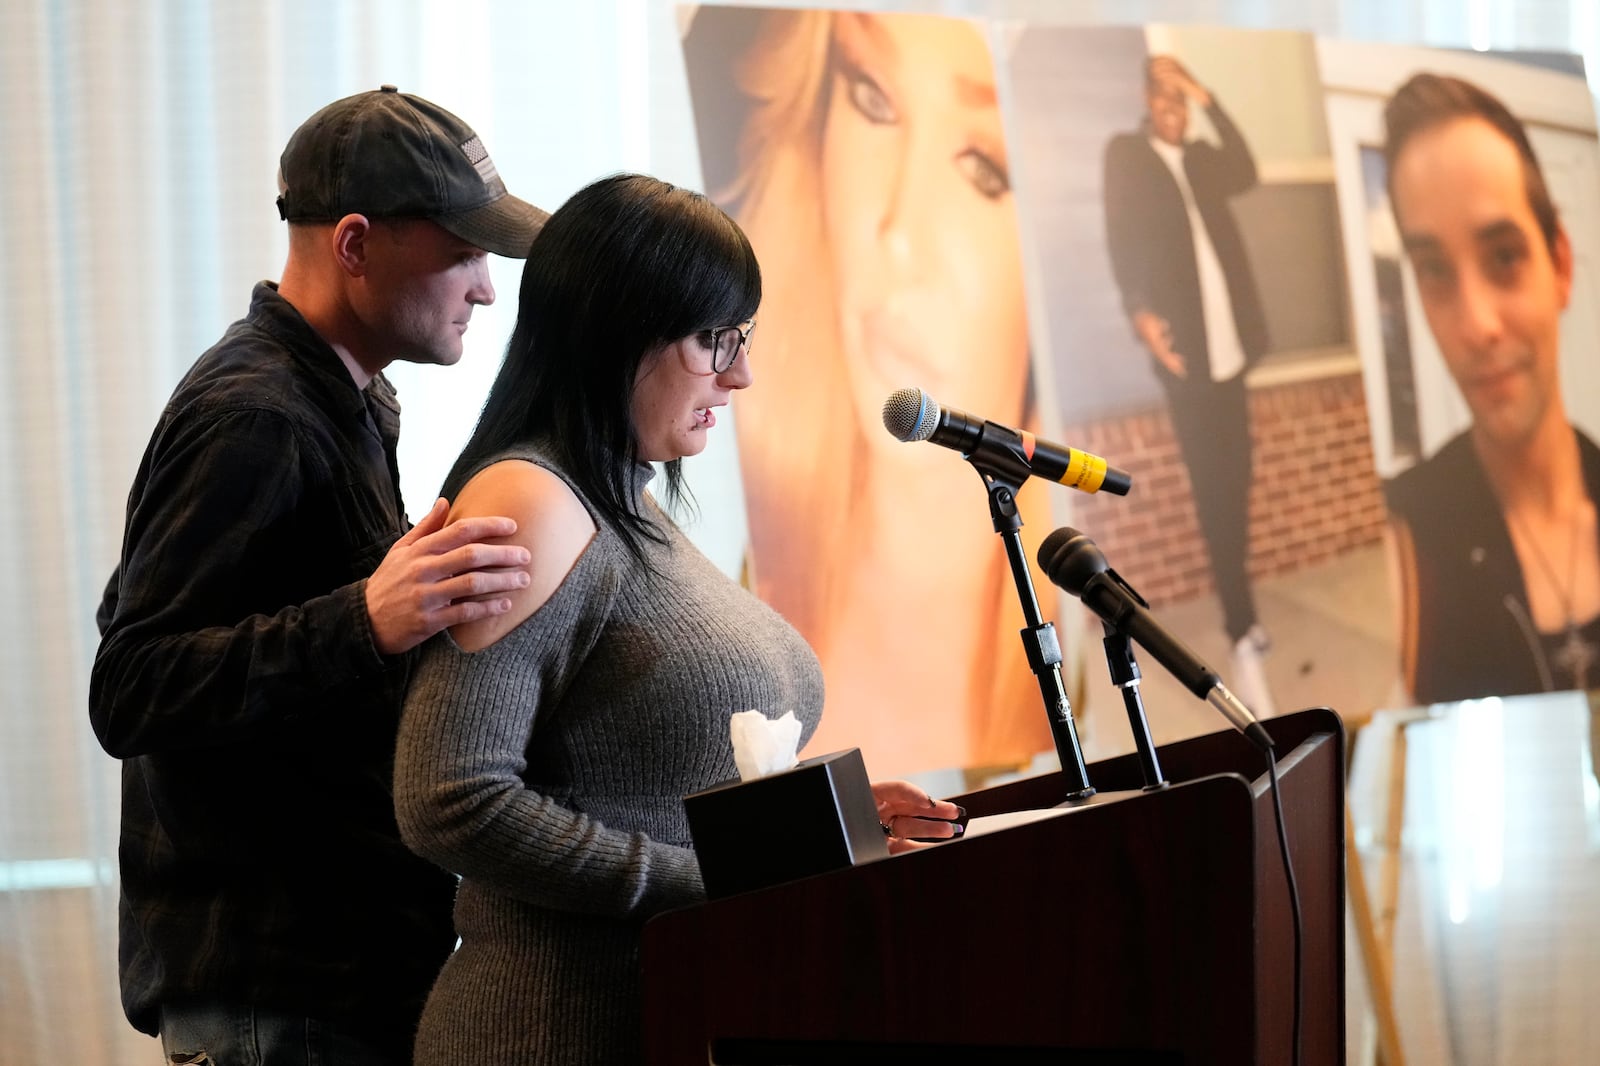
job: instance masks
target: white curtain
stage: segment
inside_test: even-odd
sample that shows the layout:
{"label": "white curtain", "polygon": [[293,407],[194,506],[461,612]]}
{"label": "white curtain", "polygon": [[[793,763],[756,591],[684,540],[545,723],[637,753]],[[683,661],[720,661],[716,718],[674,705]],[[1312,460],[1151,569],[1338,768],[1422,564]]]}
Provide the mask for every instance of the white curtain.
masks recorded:
{"label": "white curtain", "polygon": [[[320,105],[388,81],[459,111],[478,131],[516,192],[551,209],[588,180],[619,169],[642,169],[693,187],[700,179],[677,35],[680,15],[668,0],[277,0],[4,0],[0,12],[0,494],[11,520],[0,540],[0,1007],[0,1063],[157,1063],[160,1051],[124,1023],[115,982],[118,766],[98,749],[84,714],[96,603],[119,546],[125,496],[154,417],[180,374],[244,309],[252,282],[277,276],[287,243],[273,206],[277,154],[292,128]],[[1205,3],[967,2],[838,5],[1090,22],[1189,21],[1311,30],[1372,40],[1600,53],[1594,0],[1435,0],[1415,3],[1237,0]],[[515,313],[516,264],[494,265],[500,302],[476,316],[465,363],[451,370],[402,368],[395,376],[407,407],[401,462],[411,512],[424,508],[471,426]],[[730,568],[736,563],[738,485],[730,455],[713,454],[693,472],[707,526],[696,534]]]}

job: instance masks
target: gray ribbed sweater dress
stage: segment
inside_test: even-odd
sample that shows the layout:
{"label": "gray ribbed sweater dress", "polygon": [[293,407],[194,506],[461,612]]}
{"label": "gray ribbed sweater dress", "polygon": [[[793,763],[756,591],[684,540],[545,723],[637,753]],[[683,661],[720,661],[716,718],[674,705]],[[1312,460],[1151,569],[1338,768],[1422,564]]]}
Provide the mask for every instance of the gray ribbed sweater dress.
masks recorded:
{"label": "gray ribbed sweater dress", "polygon": [[[775,717],[792,709],[810,737],[820,717],[823,695],[819,662],[799,634],[766,605],[728,579],[663,516],[669,544],[647,546],[659,576],[651,581],[591,507],[599,531],[553,596],[521,625],[491,647],[468,655],[443,633],[427,643],[407,699],[397,751],[396,805],[403,836],[414,850],[462,876],[454,914],[461,945],[445,966],[427,1002],[416,1043],[416,1064],[592,1064],[640,1060],[638,950],[643,921],[657,912],[704,898],[681,800],[684,795],[737,776],[729,739],[729,716],[753,708]],[[498,457],[527,459],[563,475],[535,449]],[[641,495],[650,469],[642,466],[637,490]],[[643,513],[661,513],[642,495]]]}

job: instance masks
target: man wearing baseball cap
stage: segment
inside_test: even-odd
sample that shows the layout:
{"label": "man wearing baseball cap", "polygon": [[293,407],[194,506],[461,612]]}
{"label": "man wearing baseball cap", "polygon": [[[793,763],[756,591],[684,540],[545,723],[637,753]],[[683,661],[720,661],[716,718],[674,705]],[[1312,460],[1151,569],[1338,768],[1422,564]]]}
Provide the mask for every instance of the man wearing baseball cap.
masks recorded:
{"label": "man wearing baseball cap", "polygon": [[454,878],[412,855],[399,840],[390,794],[395,727],[415,647],[440,630],[507,610],[506,591],[527,585],[525,550],[502,542],[516,527],[508,517],[447,523],[442,499],[412,528],[406,517],[395,464],[400,408],[383,371],[394,360],[453,365],[475,306],[493,302],[487,253],[525,257],[546,213],[509,194],[479,138],[453,113],[387,86],[331,103],[294,132],[281,158],[279,212],[290,225],[289,256],[280,284],[258,283],[248,311],[184,376],[161,415],[130,491],[123,548],[97,616],[102,638],[91,674],[90,719],[105,750],[123,760],[119,968],[125,1012],[136,1029],[161,1036],[169,1063],[256,1063],[396,1064],[409,1062],[413,1029],[430,984],[455,941],[450,918]]}

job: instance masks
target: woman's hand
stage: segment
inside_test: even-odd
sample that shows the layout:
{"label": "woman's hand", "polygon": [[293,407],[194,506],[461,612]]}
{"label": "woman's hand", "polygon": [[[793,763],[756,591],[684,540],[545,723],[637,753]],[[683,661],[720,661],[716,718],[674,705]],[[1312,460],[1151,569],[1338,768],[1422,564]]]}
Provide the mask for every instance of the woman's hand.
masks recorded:
{"label": "woman's hand", "polygon": [[872,783],[879,820],[885,830],[890,854],[897,854],[919,848],[925,844],[960,837],[965,829],[966,811],[954,803],[933,799],[925,791],[909,782],[896,780]]}

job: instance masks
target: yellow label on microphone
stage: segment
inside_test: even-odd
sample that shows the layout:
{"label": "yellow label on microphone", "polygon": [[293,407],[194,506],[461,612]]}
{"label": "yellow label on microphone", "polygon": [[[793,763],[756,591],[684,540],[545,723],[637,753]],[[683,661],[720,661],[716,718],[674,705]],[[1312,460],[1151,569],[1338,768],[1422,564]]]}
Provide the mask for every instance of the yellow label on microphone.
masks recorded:
{"label": "yellow label on microphone", "polygon": [[1074,449],[1069,449],[1069,461],[1065,473],[1058,479],[1059,483],[1090,493],[1097,492],[1104,483],[1108,467],[1107,461],[1100,457]]}

